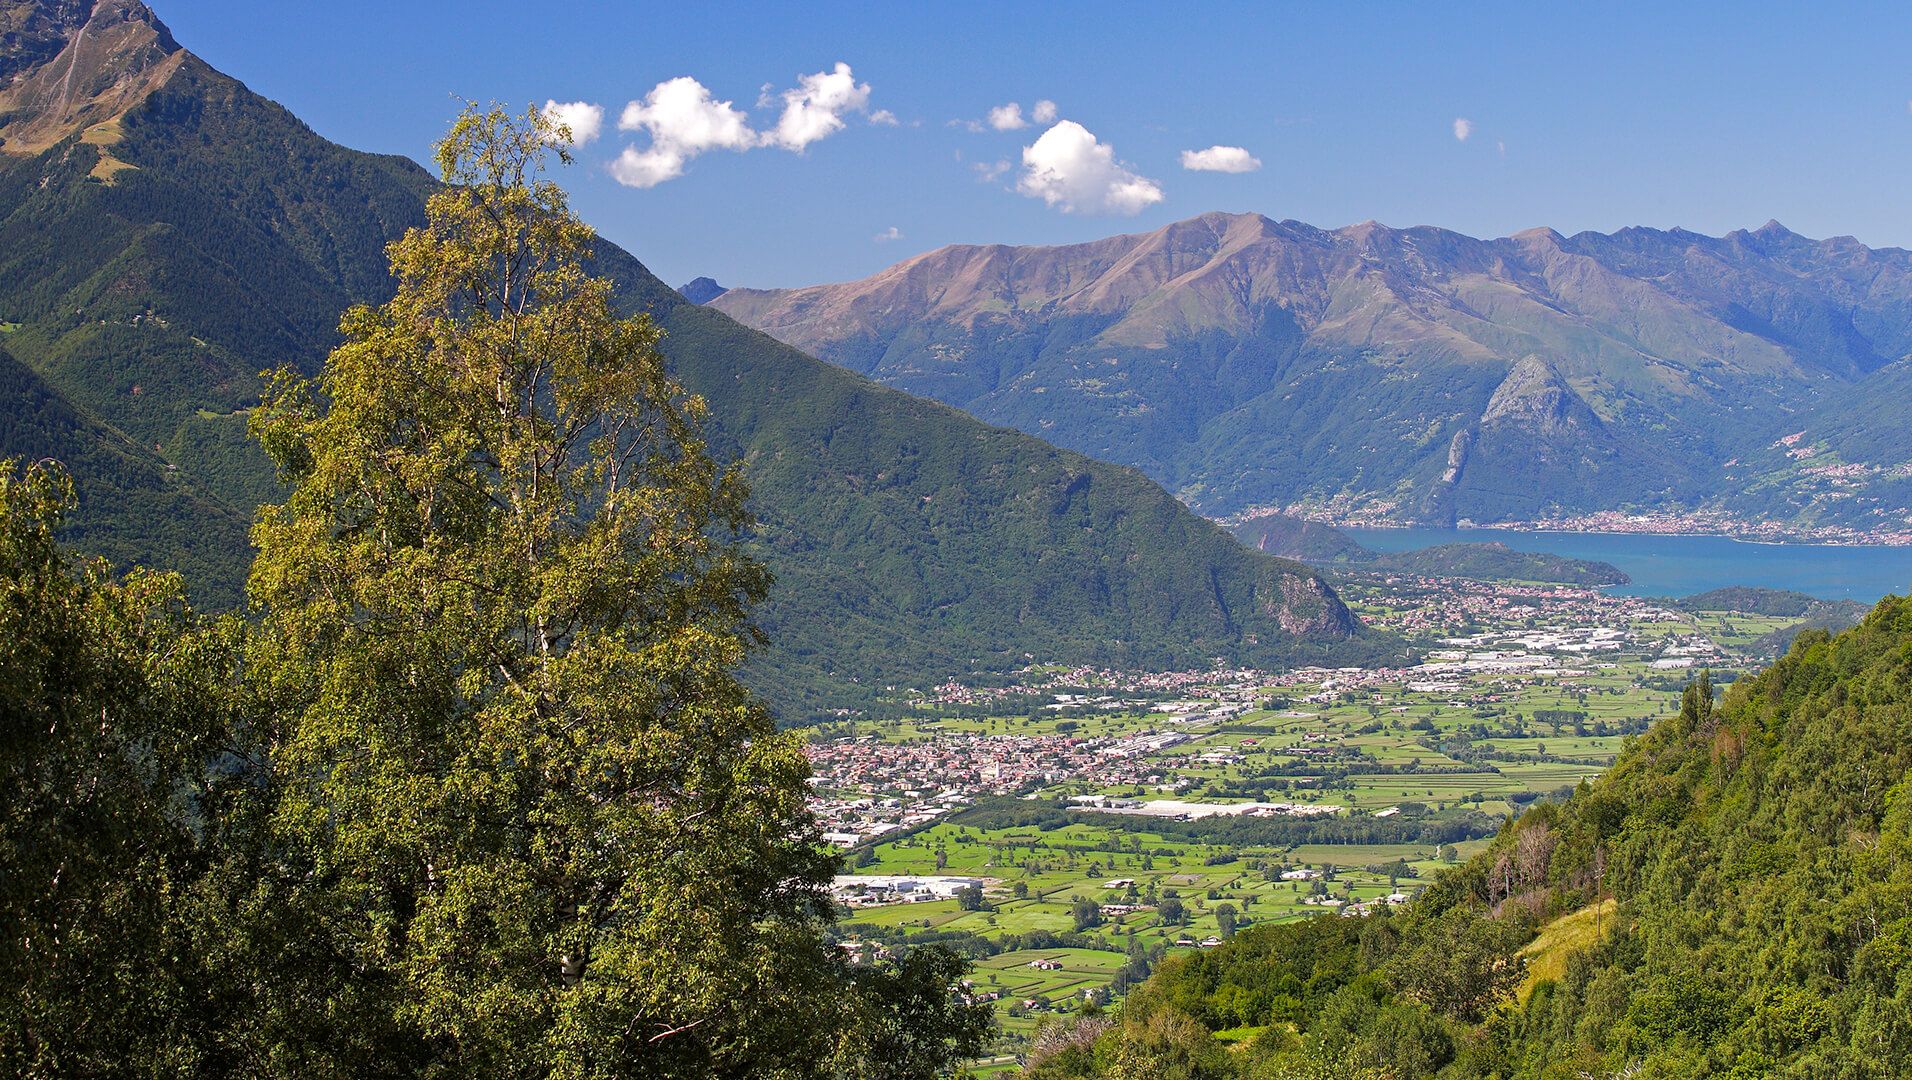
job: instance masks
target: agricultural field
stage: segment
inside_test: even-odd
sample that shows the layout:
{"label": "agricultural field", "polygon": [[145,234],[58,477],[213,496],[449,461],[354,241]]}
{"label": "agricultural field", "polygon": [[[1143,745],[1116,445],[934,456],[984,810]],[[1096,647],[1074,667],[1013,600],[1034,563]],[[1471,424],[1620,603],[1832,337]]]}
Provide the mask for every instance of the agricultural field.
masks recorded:
{"label": "agricultural field", "polygon": [[1359,594],[1371,620],[1420,627],[1421,662],[1405,668],[1135,675],[1033,668],[1023,685],[985,692],[952,684],[917,697],[911,715],[891,720],[850,719],[814,732],[815,805],[847,857],[838,895],[847,906],[835,933],[852,947],[892,949],[939,941],[973,957],[970,994],[997,1007],[1009,1053],[1050,1013],[1113,1000],[1169,952],[1213,946],[1243,926],[1407,903],[1445,867],[1481,849],[1507,818],[1539,799],[1557,798],[1606,769],[1628,739],[1673,710],[1694,667],[1728,679],[1749,660],[1736,650],[1774,629],[1774,619],[1725,613],[1690,614],[1593,591],[1502,586],[1515,600],[1480,586],[1460,620],[1416,592],[1390,609],[1375,589]]}

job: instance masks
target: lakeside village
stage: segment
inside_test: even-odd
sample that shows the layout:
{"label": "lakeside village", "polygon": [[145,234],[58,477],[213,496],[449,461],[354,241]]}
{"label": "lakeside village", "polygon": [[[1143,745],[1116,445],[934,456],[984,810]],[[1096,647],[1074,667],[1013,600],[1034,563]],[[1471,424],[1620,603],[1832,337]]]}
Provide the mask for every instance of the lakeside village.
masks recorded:
{"label": "lakeside village", "polygon": [[[1455,528],[1504,531],[1510,533],[1568,533],[1716,537],[1755,543],[1843,546],[1912,546],[1912,523],[1903,521],[1867,528],[1835,524],[1814,525],[1748,518],[1711,508],[1678,511],[1648,512],[1601,511],[1585,514],[1555,516],[1531,520],[1479,523],[1463,519],[1455,523]],[[1277,514],[1341,528],[1358,529],[1412,528],[1418,523],[1402,518],[1399,505],[1384,499],[1357,504],[1345,497],[1328,503],[1311,502],[1255,508],[1223,520],[1229,525]],[[1821,469],[1834,477],[1833,469],[1850,470],[1856,466],[1825,466]]]}
{"label": "lakeside village", "polygon": [[[1729,665],[1734,655],[1690,615],[1652,600],[1612,596],[1587,588],[1496,584],[1392,575],[1349,584],[1343,591],[1369,625],[1399,632],[1428,644],[1418,664],[1370,669],[1309,667],[1279,673],[1247,669],[1136,673],[1087,668],[1030,668],[1011,686],[978,686],[952,681],[927,691],[901,691],[918,715],[899,721],[841,721],[820,728],[807,749],[814,772],[811,803],[830,841],[846,849],[917,831],[989,798],[1047,800],[1091,821],[1096,813],[1192,820],[1219,815],[1313,818],[1366,814],[1378,819],[1401,812],[1397,805],[1355,807],[1319,788],[1317,775],[1373,769],[1374,759],[1334,718],[1413,720],[1405,713],[1491,711],[1498,704],[1579,698],[1657,679],[1672,687],[1691,667]],[[849,907],[948,899],[983,882],[970,876],[851,875],[837,879],[837,899]],[[1188,798],[1195,786],[1243,770],[1250,756],[1292,767],[1281,800]]]}

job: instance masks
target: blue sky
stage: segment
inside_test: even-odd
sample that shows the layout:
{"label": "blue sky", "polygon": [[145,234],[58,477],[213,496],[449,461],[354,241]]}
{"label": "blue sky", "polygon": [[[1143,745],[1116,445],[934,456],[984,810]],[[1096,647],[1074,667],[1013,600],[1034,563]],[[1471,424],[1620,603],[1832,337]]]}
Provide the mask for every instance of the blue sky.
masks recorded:
{"label": "blue sky", "polygon": [[[1333,227],[1369,219],[1497,236],[1543,224],[1568,232],[1641,224],[1718,233],[1776,218],[1807,236],[1852,235],[1871,245],[1912,246],[1912,7],[1902,5],[1614,4],[1123,5],[1119,4],[611,5],[456,2],[262,4],[254,0],[151,0],[183,44],[343,144],[425,160],[463,97],[512,103],[587,102],[603,107],[602,133],[562,177],[582,215],[673,284],[707,273],[728,285],[791,285],[859,277],[912,254],[951,242],[1060,243],[1148,229],[1209,210],[1253,211]],[[716,138],[752,149],[698,148],[698,112],[639,109],[637,130],[618,129],[626,105],[683,76],[743,116]],[[1251,172],[1189,171],[1181,154],[1216,146],[1239,148],[1261,164]],[[851,77],[815,85],[792,126],[780,128],[785,93],[843,63]],[[998,131],[986,122],[990,109],[1016,102],[1026,126]],[[620,184],[611,167],[628,146],[637,163],[623,174],[650,186]],[[1054,102],[1054,120],[1031,122],[1039,101]]]}

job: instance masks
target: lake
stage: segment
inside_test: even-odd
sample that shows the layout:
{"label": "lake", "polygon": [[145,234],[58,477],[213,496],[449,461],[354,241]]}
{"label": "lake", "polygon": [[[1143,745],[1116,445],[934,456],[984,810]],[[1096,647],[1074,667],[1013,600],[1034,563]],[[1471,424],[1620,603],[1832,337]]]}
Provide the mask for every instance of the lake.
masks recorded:
{"label": "lake", "polygon": [[1681,597],[1725,586],[1752,586],[1792,590],[1827,599],[1850,599],[1871,603],[1888,594],[1905,594],[1912,585],[1912,547],[1793,545],[1756,544],[1716,536],[1525,532],[1498,529],[1352,528],[1340,530],[1375,551],[1406,551],[1450,543],[1499,541],[1516,550],[1542,552],[1609,563],[1625,571],[1634,581],[1609,591],[1628,595]]}

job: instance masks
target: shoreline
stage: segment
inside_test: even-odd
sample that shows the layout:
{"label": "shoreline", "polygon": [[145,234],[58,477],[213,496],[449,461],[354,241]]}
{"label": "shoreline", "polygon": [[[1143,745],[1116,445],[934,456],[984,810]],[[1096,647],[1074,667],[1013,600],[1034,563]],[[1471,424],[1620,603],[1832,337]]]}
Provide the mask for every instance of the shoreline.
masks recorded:
{"label": "shoreline", "polygon": [[1721,532],[1671,532],[1643,530],[1579,529],[1520,525],[1482,524],[1447,527],[1420,525],[1345,524],[1319,522],[1345,532],[1400,532],[1414,530],[1457,533],[1465,531],[1502,532],[1520,535],[1541,535],[1713,539],[1758,546],[1851,549],[1912,549],[1912,542],[1811,540],[1768,540]]}

